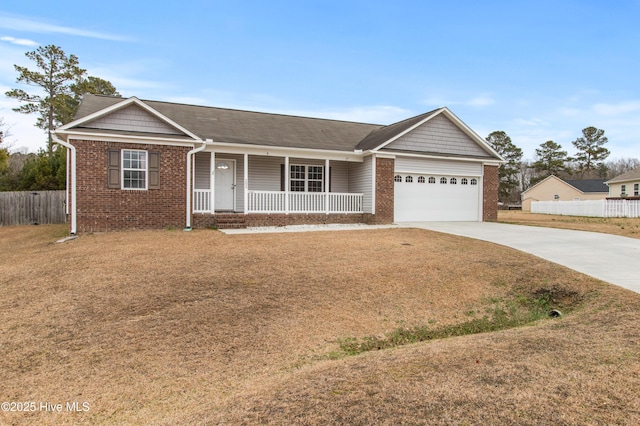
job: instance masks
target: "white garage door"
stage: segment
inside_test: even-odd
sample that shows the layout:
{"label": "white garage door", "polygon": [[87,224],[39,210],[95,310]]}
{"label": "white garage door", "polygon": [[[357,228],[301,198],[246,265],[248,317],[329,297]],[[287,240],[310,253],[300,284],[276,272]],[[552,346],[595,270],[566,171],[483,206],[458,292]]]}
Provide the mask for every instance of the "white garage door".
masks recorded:
{"label": "white garage door", "polygon": [[478,221],[480,217],[480,180],[476,177],[431,175],[423,174],[395,173],[394,206],[395,222],[430,221]]}

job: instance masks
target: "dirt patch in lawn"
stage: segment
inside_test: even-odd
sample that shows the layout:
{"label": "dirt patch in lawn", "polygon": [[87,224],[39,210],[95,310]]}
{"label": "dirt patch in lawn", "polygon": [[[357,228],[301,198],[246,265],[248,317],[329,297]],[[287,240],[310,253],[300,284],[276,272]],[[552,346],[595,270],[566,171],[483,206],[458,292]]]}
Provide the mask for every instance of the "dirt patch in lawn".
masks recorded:
{"label": "dirt patch in lawn", "polygon": [[640,218],[602,218],[537,214],[519,211],[498,211],[498,222],[508,223],[556,228],[588,231],[605,233],[635,238],[640,238]]}
{"label": "dirt patch in lawn", "polygon": [[[153,231],[86,235],[63,244],[53,243],[65,230],[60,227],[1,228],[0,359],[0,400],[38,403],[37,411],[0,413],[0,423],[17,424],[141,423],[322,424],[493,422],[537,423],[537,415],[547,423],[578,423],[587,418],[600,423],[631,423],[640,419],[636,398],[630,390],[640,387],[639,296],[534,257],[501,246],[423,230],[395,229],[287,234],[225,235],[216,231]],[[350,356],[330,357],[338,351],[341,339],[382,336],[400,328],[450,326],[489,316],[515,299],[551,295],[572,311],[560,318],[539,320],[532,325],[504,331],[424,342]],[[64,405],[61,413],[41,409],[42,402]],[[67,411],[66,403],[78,402],[80,410]]]}

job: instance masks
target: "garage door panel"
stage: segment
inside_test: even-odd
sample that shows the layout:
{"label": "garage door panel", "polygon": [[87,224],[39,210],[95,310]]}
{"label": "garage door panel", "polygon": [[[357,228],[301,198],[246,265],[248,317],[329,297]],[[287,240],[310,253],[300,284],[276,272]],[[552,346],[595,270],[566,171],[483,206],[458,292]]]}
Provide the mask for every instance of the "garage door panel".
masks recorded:
{"label": "garage door panel", "polygon": [[457,184],[450,184],[451,177],[447,176],[447,184],[440,183],[441,176],[436,178],[436,183],[419,183],[416,175],[408,175],[413,177],[413,182],[406,182],[407,174],[399,174],[402,178],[402,182],[395,182],[394,207],[395,218],[396,222],[420,221],[475,221],[479,220],[480,191],[480,185],[470,185],[471,178],[467,178],[467,185],[460,184],[463,177],[456,177]]}

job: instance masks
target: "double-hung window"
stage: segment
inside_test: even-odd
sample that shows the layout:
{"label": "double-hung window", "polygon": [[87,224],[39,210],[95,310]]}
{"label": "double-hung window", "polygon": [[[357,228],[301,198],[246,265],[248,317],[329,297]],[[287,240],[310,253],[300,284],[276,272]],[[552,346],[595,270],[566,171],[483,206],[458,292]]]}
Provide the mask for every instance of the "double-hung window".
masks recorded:
{"label": "double-hung window", "polygon": [[151,190],[160,189],[160,152],[135,149],[117,149],[109,148],[107,151],[107,188],[115,189],[138,190]]}
{"label": "double-hung window", "polygon": [[324,186],[324,166],[304,165],[290,165],[290,191],[295,192],[323,192]]}
{"label": "double-hung window", "polygon": [[122,152],[122,189],[138,189],[147,190],[147,151],[137,150],[128,150],[124,149]]}

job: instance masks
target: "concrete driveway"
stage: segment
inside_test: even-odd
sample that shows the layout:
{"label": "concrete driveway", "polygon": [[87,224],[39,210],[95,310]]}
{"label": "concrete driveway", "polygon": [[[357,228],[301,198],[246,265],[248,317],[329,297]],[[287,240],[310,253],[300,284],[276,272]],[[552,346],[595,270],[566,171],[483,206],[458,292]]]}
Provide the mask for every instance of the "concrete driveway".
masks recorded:
{"label": "concrete driveway", "polygon": [[613,284],[640,293],[640,239],[635,239],[599,233],[507,224],[487,222],[417,222],[413,223],[402,223],[398,226],[420,228],[483,240],[514,248],[523,251]]}

